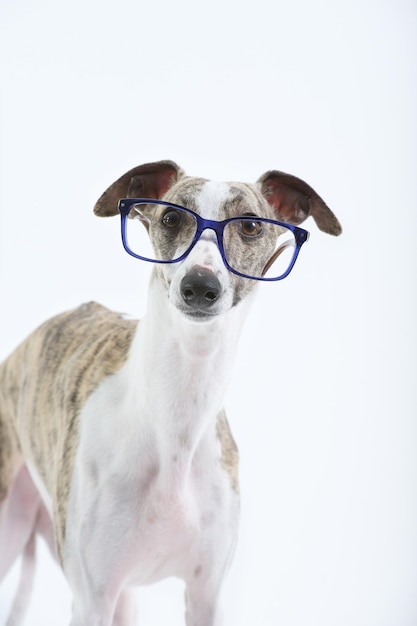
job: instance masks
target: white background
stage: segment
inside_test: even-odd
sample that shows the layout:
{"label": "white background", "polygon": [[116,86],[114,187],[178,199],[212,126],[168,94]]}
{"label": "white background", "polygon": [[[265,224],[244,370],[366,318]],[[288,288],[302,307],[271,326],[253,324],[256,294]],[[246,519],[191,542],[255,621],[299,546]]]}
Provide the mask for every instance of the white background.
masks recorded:
{"label": "white background", "polygon": [[[170,157],[190,174],[223,180],[255,181],[266,169],[282,169],[308,181],[334,210],[345,230],[337,240],[321,233],[310,219],[305,225],[312,233],[291,276],[281,283],[262,286],[243,335],[226,407],[241,454],[242,523],[237,554],[224,590],[225,626],[414,626],[417,622],[416,254],[417,79],[417,10],[414,0],[304,0],[212,1],[54,0],[0,0],[1,45],[0,359],[6,356],[36,325],[53,314],[92,298],[114,309],[143,315],[149,267],[129,257],[121,248],[118,219],[100,220],[92,215],[92,205],[104,189],[127,169],[142,163]],[[71,601],[63,577],[40,544],[39,572],[28,625],[68,625]],[[182,586],[175,580],[139,591],[141,626],[183,625]],[[4,622],[18,573],[16,568],[0,589],[0,625]]]}

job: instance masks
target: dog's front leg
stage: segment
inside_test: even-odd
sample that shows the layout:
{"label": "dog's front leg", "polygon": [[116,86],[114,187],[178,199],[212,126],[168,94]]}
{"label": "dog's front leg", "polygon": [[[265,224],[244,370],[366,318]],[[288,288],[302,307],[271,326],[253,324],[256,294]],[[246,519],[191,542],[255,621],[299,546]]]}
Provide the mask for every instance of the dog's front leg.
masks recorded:
{"label": "dog's front leg", "polygon": [[[78,600],[74,599],[74,614],[70,626],[77,625],[89,626],[92,624],[111,624],[111,626],[136,626],[137,620],[136,599],[133,590],[124,589],[120,594],[114,611],[110,602],[100,603],[93,610],[97,617],[95,621],[90,615],[88,607],[84,608],[81,606]],[[113,612],[114,616],[109,623],[108,619]],[[100,612],[100,616],[97,612],[98,608]],[[88,616],[86,621],[86,615]]]}
{"label": "dog's front leg", "polygon": [[118,615],[116,610],[120,589],[104,580],[105,576],[99,577],[94,577],[87,557],[86,562],[82,559],[71,559],[71,563],[67,571],[67,575],[73,594],[73,612],[70,626],[112,626],[117,624],[117,626],[131,626],[131,622],[123,621]]}
{"label": "dog's front leg", "polygon": [[[223,537],[224,544],[219,533],[217,537],[217,541],[213,540],[210,551],[212,558],[201,559],[201,565],[192,570],[192,575],[185,579],[186,585],[185,599],[186,605],[186,626],[223,626],[223,614],[220,604],[220,598],[222,585],[232,560],[235,549],[234,533],[229,528]],[[223,559],[219,557],[219,550],[223,542]],[[233,521],[229,520],[233,529]]]}
{"label": "dog's front leg", "polygon": [[116,610],[113,621],[113,626],[132,626],[137,624],[137,610],[135,592],[129,589],[124,589],[121,593],[118,600]]}
{"label": "dog's front leg", "polygon": [[218,599],[218,590],[213,589],[203,584],[187,585],[185,596],[186,606],[186,626],[221,626],[223,621]]}
{"label": "dog's front leg", "polygon": [[127,591],[123,590],[120,580],[114,575],[120,568],[115,564],[113,572],[109,571],[112,567],[108,559],[92,558],[92,550],[85,547],[80,549],[79,558],[71,558],[67,560],[67,575],[73,594],[73,613],[70,626],[131,626],[135,623],[130,604],[130,600],[127,596]]}
{"label": "dog's front leg", "polygon": [[131,614],[127,609],[127,596],[123,590],[129,566],[130,507],[129,500],[125,498],[121,491],[106,484],[92,491],[85,478],[83,482],[75,480],[68,518],[64,566],[65,572],[73,593],[73,615],[70,626],[129,626],[133,625]]}

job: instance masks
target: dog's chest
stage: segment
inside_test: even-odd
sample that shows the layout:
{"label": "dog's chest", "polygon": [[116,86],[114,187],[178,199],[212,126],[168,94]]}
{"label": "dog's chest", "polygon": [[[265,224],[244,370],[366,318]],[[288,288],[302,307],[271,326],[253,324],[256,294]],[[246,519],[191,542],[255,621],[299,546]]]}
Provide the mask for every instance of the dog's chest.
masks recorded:
{"label": "dog's chest", "polygon": [[[238,507],[238,498],[232,487],[228,476],[219,463],[209,477],[200,475],[200,469],[191,471],[182,484],[173,480],[171,484],[166,482],[167,473],[159,476],[155,465],[144,465],[138,473],[101,476],[101,486],[93,491],[82,489],[83,495],[77,510],[87,512],[75,525],[93,528],[102,538],[97,544],[115,546],[120,556],[118,566],[123,572],[129,584],[148,584],[169,576],[177,576],[188,579],[199,569],[203,557],[207,559],[207,551],[215,553],[215,545],[233,533],[237,523]],[[100,527],[96,525],[100,518]]]}
{"label": "dog's chest", "polygon": [[214,529],[204,528],[206,513],[192,493],[166,495],[157,488],[150,490],[146,497],[139,496],[138,501],[139,506],[136,518],[136,531],[132,537],[132,545],[129,551],[132,558],[131,563],[131,576],[132,582],[141,583],[145,582],[149,583],[164,577],[175,575],[183,575],[197,567],[198,555],[202,552],[207,531],[210,532]]}
{"label": "dog's chest", "polygon": [[[109,399],[106,393],[107,402],[94,415],[100,415],[98,423],[93,415],[84,413],[81,444],[77,460],[67,529],[86,529],[87,535],[84,541],[95,551],[93,544],[108,545],[115,550],[117,564],[130,584],[147,584],[168,576],[191,577],[200,567],[208,552],[216,553],[215,545],[221,542],[230,542],[236,528],[239,508],[238,497],[225,462],[223,451],[214,424],[211,433],[203,438],[196,450],[190,451],[188,438],[182,430],[178,437],[160,440],[151,429],[143,427],[136,436],[126,430],[126,437],[116,440],[107,436],[105,406],[109,407]],[[73,536],[70,531],[66,554],[71,561]],[[146,423],[152,422],[147,415]],[[124,422],[119,414],[118,421]]]}

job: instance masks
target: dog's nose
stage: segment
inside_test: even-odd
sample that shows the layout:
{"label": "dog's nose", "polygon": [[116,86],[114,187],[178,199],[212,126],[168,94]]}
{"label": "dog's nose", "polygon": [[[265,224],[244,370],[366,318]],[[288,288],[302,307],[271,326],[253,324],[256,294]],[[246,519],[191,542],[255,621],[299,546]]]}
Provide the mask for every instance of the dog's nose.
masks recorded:
{"label": "dog's nose", "polygon": [[195,266],[184,277],[181,282],[180,289],[183,300],[188,305],[198,309],[206,309],[216,302],[220,296],[221,292],[221,286],[220,282],[213,272],[203,267]]}

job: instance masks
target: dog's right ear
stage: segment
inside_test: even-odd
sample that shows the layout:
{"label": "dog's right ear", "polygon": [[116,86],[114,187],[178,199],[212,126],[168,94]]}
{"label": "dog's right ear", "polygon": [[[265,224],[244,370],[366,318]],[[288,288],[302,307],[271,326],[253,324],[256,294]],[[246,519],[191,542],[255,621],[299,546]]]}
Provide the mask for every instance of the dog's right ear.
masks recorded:
{"label": "dog's right ear", "polygon": [[106,217],[118,214],[118,202],[121,198],[130,197],[140,197],[156,199],[161,199],[168,190],[184,173],[180,167],[173,161],[165,160],[157,162],[144,164],[130,170],[113,183],[101,196],[96,203],[94,207],[94,213],[99,216]]}

